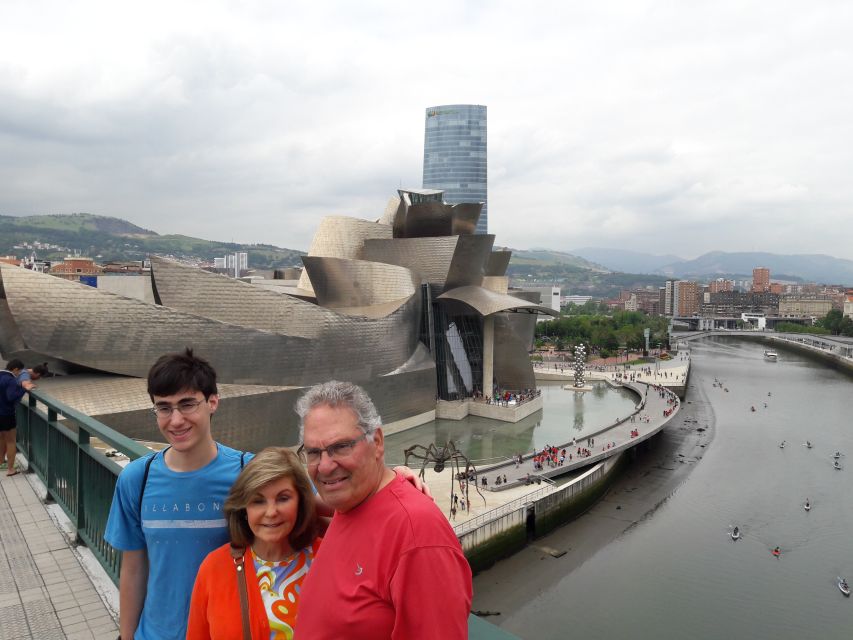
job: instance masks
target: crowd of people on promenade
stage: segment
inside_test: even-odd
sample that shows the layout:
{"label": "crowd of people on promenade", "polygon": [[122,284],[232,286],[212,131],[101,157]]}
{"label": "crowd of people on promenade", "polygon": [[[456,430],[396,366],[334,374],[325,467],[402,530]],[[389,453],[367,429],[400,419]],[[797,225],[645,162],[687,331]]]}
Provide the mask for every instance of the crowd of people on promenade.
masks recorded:
{"label": "crowd of people on promenade", "polygon": [[[565,448],[561,450],[554,446],[549,445],[545,445],[540,453],[534,450],[533,457],[533,465],[535,470],[543,470],[546,466],[550,468],[556,468],[565,464],[567,452]],[[568,460],[572,459],[571,453]]]}
{"label": "crowd of people on promenade", "polygon": [[[486,404],[503,406],[507,407],[511,404],[520,405],[541,395],[541,389],[526,389],[520,392],[513,392],[506,390],[496,390],[492,396],[486,396],[485,399]],[[475,399],[479,399],[479,395],[475,395]]]}
{"label": "crowd of people on promenade", "polygon": [[[103,540],[121,553],[119,592],[120,639],[151,640],[285,640],[413,638],[467,638],[472,594],[472,572],[451,526],[412,471],[405,467],[390,468],[384,463],[384,437],[378,412],[365,390],[349,382],[330,381],[310,387],[297,401],[301,444],[297,453],[285,447],[269,447],[255,454],[227,447],[213,438],[213,417],[220,407],[215,369],[189,349],[160,357],[147,374],[147,388],[154,419],[167,447],[130,462],[118,477]],[[47,369],[26,369],[20,360],[11,360],[0,373],[0,430],[7,475],[15,475],[15,406]],[[467,492],[454,497],[454,508],[466,508]]]}

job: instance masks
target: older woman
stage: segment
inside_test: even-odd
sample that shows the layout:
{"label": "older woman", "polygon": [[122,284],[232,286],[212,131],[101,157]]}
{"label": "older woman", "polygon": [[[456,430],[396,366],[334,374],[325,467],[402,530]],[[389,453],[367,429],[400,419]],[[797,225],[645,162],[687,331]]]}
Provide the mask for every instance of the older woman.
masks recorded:
{"label": "older woman", "polygon": [[[224,511],[230,531],[231,542],[211,552],[201,564],[192,594],[187,639],[222,639],[291,640],[298,607],[301,584],[319,546],[315,500],[309,479],[296,454],[285,448],[272,447],[263,450],[248,463],[235,482],[224,505]],[[241,581],[247,588],[247,615],[241,610]]]}

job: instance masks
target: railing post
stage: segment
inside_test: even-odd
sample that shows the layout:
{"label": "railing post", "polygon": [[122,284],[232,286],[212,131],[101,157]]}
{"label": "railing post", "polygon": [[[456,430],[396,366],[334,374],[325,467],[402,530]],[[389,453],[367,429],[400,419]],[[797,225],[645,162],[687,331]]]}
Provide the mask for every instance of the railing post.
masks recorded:
{"label": "railing post", "polygon": [[45,457],[43,475],[47,489],[46,501],[51,499],[51,492],[55,487],[55,478],[51,477],[51,472],[53,468],[51,458],[50,435],[54,424],[58,422],[58,414],[56,410],[48,405],[48,418],[45,431]]}
{"label": "railing post", "polygon": [[28,466],[31,466],[32,456],[32,416],[36,411],[37,400],[30,394],[28,394],[27,428],[26,431],[26,453],[28,464]]}
{"label": "railing post", "polygon": [[84,473],[84,447],[88,448],[90,441],[90,434],[83,424],[79,424],[78,429],[76,456],[76,498],[75,539],[76,544],[82,544],[83,542],[79,532],[86,524],[84,508],[84,494],[85,490]]}

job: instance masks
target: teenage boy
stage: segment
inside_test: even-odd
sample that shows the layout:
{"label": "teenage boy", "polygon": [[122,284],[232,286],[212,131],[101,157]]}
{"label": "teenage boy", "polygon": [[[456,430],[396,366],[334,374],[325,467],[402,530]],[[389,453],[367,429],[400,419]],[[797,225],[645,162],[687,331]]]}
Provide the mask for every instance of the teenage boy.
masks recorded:
{"label": "teenage boy", "polygon": [[185,639],[190,598],[198,567],[209,552],[227,542],[229,538],[222,506],[230,488],[249,456],[214,441],[211,432],[211,419],[219,404],[215,372],[210,364],[187,349],[184,353],[163,355],[148,373],[148,390],[160,432],[169,446],[161,452],[153,453],[131,462],[119,475],[104,539],[123,554],[120,579],[120,638],[143,640]]}

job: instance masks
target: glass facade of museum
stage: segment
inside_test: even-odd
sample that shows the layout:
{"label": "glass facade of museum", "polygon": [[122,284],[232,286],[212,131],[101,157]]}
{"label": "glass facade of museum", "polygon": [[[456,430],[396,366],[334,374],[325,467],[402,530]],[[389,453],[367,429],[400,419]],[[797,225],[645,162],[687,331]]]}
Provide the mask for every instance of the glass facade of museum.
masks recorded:
{"label": "glass facade of museum", "polygon": [[444,105],[426,109],[423,172],[423,187],[444,190],[444,202],[451,204],[466,202],[485,202],[476,229],[477,234],[488,234],[487,175],[487,106],[475,105]]}

